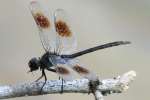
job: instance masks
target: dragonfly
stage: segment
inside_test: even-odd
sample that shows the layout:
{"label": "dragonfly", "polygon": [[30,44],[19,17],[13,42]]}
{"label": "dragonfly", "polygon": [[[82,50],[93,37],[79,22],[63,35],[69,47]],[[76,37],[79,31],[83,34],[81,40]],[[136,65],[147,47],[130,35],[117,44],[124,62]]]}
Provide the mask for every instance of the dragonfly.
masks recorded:
{"label": "dragonfly", "polygon": [[[130,44],[130,42],[128,41],[117,41],[97,46],[87,49],[81,51],[77,51],[77,41],[75,35],[72,31],[71,24],[69,18],[69,17],[66,11],[62,9],[56,9],[52,15],[49,15],[44,6],[40,5],[40,3],[36,1],[31,1],[29,7],[34,20],[36,25],[39,32],[40,39],[45,52],[41,57],[34,57],[29,61],[28,65],[30,69],[29,73],[30,72],[31,72],[39,70],[43,73],[42,74],[36,81],[37,81],[44,77],[45,81],[41,89],[43,88],[46,83],[47,79],[47,77],[45,73],[45,70],[47,70],[55,73],[59,75],[59,76],[62,80],[62,85],[64,80],[69,80],[73,79],[73,74],[74,72],[80,75],[81,77],[86,78],[91,81],[92,80],[93,81],[98,79],[98,77],[84,65],[80,63],[78,57],[98,50],[116,46],[121,45]],[[62,91],[63,89],[63,85],[62,86]]]}

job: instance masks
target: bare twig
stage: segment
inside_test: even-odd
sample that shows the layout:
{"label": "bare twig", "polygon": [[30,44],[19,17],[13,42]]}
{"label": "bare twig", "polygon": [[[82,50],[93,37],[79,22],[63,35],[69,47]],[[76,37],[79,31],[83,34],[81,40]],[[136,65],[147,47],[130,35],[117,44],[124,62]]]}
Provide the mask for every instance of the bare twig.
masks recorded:
{"label": "bare twig", "polygon": [[[47,81],[47,82],[43,89],[42,93],[40,93],[41,86],[42,86],[44,82],[43,81],[28,83],[22,83],[14,85],[10,85],[0,86],[0,99],[5,99],[17,97],[29,96],[42,95],[47,94],[51,94],[60,93],[61,89],[61,80],[49,80],[51,81]],[[121,76],[115,77],[117,78],[110,79],[106,79],[101,81],[102,83],[103,84],[98,86],[96,91],[95,92],[95,99],[98,100],[103,100],[103,96],[105,96],[108,94],[116,93],[120,93],[128,89],[129,87],[129,83],[133,80],[136,75],[137,74],[133,71],[129,71]],[[64,91],[62,92],[67,93],[88,93],[89,91],[89,81],[86,79],[76,79],[78,80],[69,81],[65,81],[63,85],[64,88],[63,89]]]}

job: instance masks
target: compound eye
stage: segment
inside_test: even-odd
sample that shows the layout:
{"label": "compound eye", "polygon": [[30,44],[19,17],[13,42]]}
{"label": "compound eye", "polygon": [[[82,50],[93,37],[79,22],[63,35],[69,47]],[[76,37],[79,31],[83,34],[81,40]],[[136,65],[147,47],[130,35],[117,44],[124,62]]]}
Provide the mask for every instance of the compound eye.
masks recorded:
{"label": "compound eye", "polygon": [[39,69],[39,61],[35,58],[34,58],[30,60],[28,64],[31,72]]}

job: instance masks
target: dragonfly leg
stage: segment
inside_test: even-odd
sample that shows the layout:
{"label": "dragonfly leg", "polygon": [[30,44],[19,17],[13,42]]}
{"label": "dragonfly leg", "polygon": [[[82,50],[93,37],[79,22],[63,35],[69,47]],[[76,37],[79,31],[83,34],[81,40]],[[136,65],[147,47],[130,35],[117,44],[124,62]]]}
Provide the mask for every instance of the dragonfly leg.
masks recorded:
{"label": "dragonfly leg", "polygon": [[63,77],[62,79],[59,75],[59,80],[61,80],[62,82],[61,86],[61,90],[60,92],[62,95],[63,92],[63,80],[64,82]]}
{"label": "dragonfly leg", "polygon": [[41,94],[42,92],[42,90],[46,83],[47,79],[44,69],[43,68],[42,73],[43,77],[44,75],[45,81],[42,86],[40,92]]}
{"label": "dragonfly leg", "polygon": [[[61,86],[61,90],[60,92],[62,95],[63,91],[63,86],[64,82],[63,78],[61,78],[62,82]],[[60,77],[59,78],[60,80]]]}
{"label": "dragonfly leg", "polygon": [[35,81],[35,82],[39,81],[44,75],[43,74],[36,80]]}
{"label": "dragonfly leg", "polygon": [[56,73],[56,69],[49,68],[46,70]]}

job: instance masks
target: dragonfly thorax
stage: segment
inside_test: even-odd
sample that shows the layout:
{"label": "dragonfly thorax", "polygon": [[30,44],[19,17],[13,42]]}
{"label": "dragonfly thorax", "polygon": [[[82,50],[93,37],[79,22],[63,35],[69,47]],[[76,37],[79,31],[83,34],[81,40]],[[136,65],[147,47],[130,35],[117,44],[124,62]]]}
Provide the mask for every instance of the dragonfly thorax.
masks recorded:
{"label": "dragonfly thorax", "polygon": [[56,56],[58,55],[51,53],[47,52],[44,54],[43,55],[40,59],[40,68],[43,69],[48,68],[53,66],[53,65],[50,59],[55,57]]}
{"label": "dragonfly thorax", "polygon": [[62,58],[61,56],[54,53],[46,52],[40,59],[40,68],[43,69],[47,68],[48,69],[51,67],[56,66],[58,64],[66,64],[66,62],[70,59],[66,58]]}

